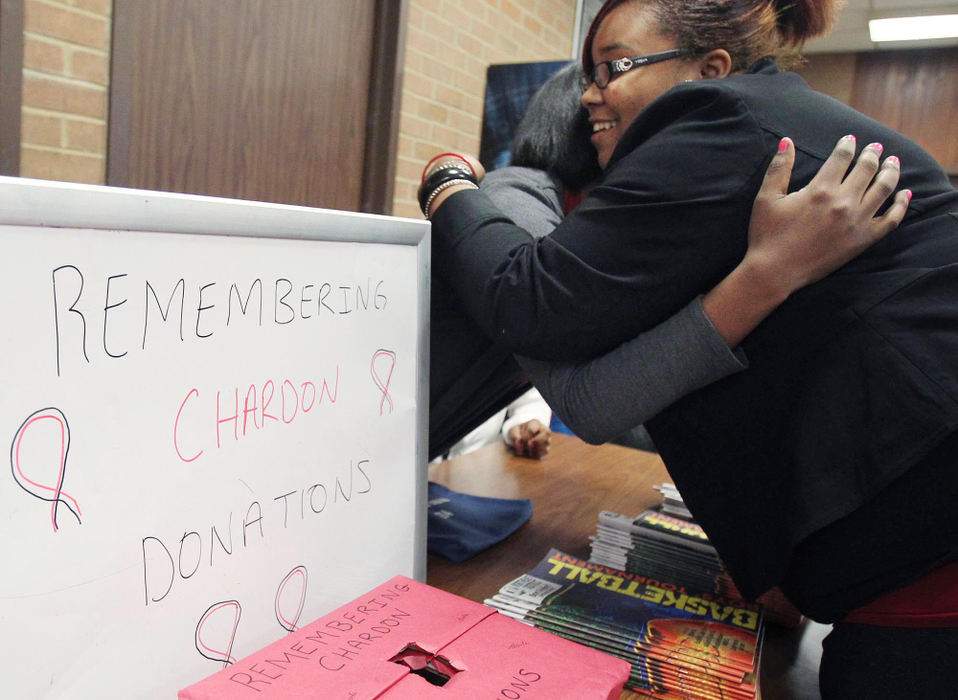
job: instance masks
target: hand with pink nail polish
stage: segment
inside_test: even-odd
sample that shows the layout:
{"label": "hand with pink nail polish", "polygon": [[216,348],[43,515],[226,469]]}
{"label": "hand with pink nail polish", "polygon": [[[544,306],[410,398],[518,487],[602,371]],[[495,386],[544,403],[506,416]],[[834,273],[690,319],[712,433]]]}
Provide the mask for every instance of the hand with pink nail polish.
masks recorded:
{"label": "hand with pink nail polish", "polygon": [[816,175],[806,187],[788,195],[788,187],[795,159],[795,149],[791,139],[783,138],[770,164],[752,210],[749,231],[749,244],[745,257],[730,275],[704,297],[702,305],[729,346],[737,344],[766,316],[795,291],[822,278],[851,260],[897,227],[907,210],[911,192],[899,191],[892,204],[880,217],[875,214],[893,192],[899,178],[900,164],[894,155],[879,165],[880,144],[869,144],[855,161],[856,138],[850,135],[842,138]]}

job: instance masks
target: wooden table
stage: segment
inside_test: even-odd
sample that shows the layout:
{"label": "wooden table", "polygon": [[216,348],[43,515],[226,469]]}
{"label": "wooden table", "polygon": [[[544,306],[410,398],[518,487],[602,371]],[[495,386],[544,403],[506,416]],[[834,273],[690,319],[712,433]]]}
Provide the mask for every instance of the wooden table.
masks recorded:
{"label": "wooden table", "polygon": [[[535,567],[551,547],[587,559],[589,554],[589,536],[594,534],[599,511],[605,509],[633,515],[661,502],[661,496],[652,486],[671,480],[660,458],[655,454],[614,445],[592,446],[568,435],[554,434],[551,453],[541,462],[514,456],[500,443],[429,467],[430,479],[462,493],[503,498],[531,498],[534,510],[532,519],[505,541],[458,565],[435,555],[428,556],[427,583],[478,602],[494,594],[505,583]],[[821,638],[828,628],[808,622],[795,630],[769,626],[763,650],[760,679],[763,700],[818,700],[817,673]],[[643,697],[628,691],[622,695],[623,700]]]}

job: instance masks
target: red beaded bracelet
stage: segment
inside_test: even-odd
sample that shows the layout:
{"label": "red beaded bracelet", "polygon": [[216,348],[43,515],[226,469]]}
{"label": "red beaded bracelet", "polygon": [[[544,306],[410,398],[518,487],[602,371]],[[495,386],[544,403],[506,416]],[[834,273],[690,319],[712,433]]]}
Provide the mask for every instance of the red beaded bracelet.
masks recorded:
{"label": "red beaded bracelet", "polygon": [[466,158],[459,154],[450,152],[446,153],[442,153],[429,160],[423,170],[421,181],[421,183],[425,181],[425,178],[430,166],[438,159],[448,156],[454,157],[462,161],[469,169],[475,177],[476,173]]}

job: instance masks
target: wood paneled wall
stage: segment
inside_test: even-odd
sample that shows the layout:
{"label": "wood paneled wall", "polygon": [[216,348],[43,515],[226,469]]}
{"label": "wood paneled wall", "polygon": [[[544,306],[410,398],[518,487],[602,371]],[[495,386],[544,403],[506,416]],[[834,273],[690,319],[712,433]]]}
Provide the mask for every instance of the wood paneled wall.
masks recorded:
{"label": "wood paneled wall", "polygon": [[836,98],[910,137],[927,150],[953,177],[958,176],[958,48],[903,50],[841,54],[813,54],[809,56],[807,65],[799,70],[811,86]]}
{"label": "wood paneled wall", "polygon": [[[395,70],[401,12],[383,13],[380,0],[321,2],[310,0],[243,0],[239,3],[115,0],[108,184],[351,210],[384,210],[390,190],[381,185],[372,200],[366,197],[371,186],[365,160],[375,156],[368,169],[384,183],[391,184],[389,155],[367,152],[389,146],[392,94],[398,85]],[[374,58],[386,42],[383,37],[392,37],[389,56]],[[390,17],[392,25],[377,32],[378,17]],[[383,132],[368,145],[370,132]],[[391,80],[379,80],[389,71]],[[402,3],[386,3],[400,9]]]}
{"label": "wood paneled wall", "polygon": [[857,61],[856,78],[851,101],[857,109],[908,135],[933,154],[947,170],[958,172],[958,49],[946,50],[926,50],[890,53],[878,52],[860,54]]}

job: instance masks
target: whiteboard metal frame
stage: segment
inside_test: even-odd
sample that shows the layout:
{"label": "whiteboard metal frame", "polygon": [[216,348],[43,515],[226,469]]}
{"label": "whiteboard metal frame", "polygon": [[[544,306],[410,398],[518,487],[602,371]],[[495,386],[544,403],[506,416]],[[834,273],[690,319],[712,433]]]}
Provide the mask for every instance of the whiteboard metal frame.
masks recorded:
{"label": "whiteboard metal frame", "polygon": [[431,226],[428,221],[245,200],[0,176],[0,224],[39,227],[63,227],[170,233],[403,245],[415,247],[417,263],[417,306],[416,311],[418,374],[416,421],[416,457],[417,471],[414,558],[414,579],[426,581],[427,480],[429,373],[429,298],[430,292]]}

